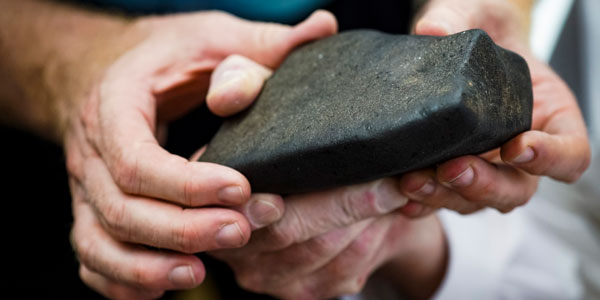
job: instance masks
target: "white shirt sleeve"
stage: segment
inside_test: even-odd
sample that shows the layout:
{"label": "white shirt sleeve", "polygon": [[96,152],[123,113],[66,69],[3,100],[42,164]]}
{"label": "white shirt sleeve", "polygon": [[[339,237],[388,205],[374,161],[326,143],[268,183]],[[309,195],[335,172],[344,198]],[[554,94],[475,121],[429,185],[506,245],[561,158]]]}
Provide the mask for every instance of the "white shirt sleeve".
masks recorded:
{"label": "white shirt sleeve", "polygon": [[[486,209],[474,214],[465,216],[448,210],[440,211],[439,215],[446,233],[449,252],[448,264],[445,278],[433,298],[438,300],[473,299],[581,299],[582,290],[581,284],[578,278],[577,256],[552,235],[539,228],[525,209],[521,207],[508,214],[501,214],[491,209]],[[359,295],[345,296],[342,300],[376,300],[399,299],[391,287],[382,282],[370,280],[364,290]]]}
{"label": "white shirt sleeve", "polygon": [[[449,262],[445,279],[433,299],[454,299],[578,299],[581,295],[581,285],[578,279],[577,268],[577,256],[560,241],[537,225],[525,208],[520,208],[509,214],[502,214],[490,209],[468,216],[464,216],[448,211],[440,212],[440,217],[446,232],[449,249]],[[532,199],[532,201],[542,201],[542,199]]]}
{"label": "white shirt sleeve", "polygon": [[[543,178],[540,182],[538,192],[528,204],[507,214],[501,214],[489,208],[470,215],[462,215],[443,209],[439,213],[447,238],[449,255],[445,278],[433,298],[437,300],[476,299],[600,299],[600,140],[595,140],[592,163],[589,169],[576,184],[569,185]],[[346,300],[370,300],[399,299],[393,288],[371,279],[361,294],[342,298]]]}

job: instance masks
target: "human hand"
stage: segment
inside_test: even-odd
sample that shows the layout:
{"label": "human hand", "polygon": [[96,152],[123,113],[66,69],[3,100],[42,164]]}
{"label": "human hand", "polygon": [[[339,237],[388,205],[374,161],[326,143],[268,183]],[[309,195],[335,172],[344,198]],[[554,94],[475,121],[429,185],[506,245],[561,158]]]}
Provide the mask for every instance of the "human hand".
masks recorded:
{"label": "human hand", "polygon": [[[268,67],[276,67],[290,50],[302,43],[333,34],[336,30],[336,20],[328,13],[318,12],[302,23],[294,27],[245,21],[223,13],[210,12],[145,18],[132,22],[128,31],[135,43],[115,60],[108,59],[105,66],[97,66],[103,60],[92,55],[86,63],[95,64],[94,69],[101,71],[91,75],[81,71],[77,76],[90,76],[90,85],[82,93],[66,96],[80,99],[65,110],[67,123],[64,139],[75,220],[72,232],[72,242],[81,263],[80,274],[84,282],[107,297],[127,299],[159,297],[165,290],[195,287],[204,280],[204,267],[198,258],[190,253],[241,246],[248,240],[251,226],[258,227],[249,215],[251,225],[243,214],[233,209],[247,203],[282,201],[275,195],[257,195],[250,202],[250,185],[238,171],[214,164],[191,161],[169,153],[159,146],[157,139],[163,135],[165,123],[202,104],[206,94],[212,70],[230,54],[240,54]],[[268,69],[254,68],[254,75],[237,82],[226,79],[235,75],[235,69],[214,82],[206,104],[215,114],[223,116],[235,113],[249,105],[251,101],[240,102],[238,97],[219,89],[218,85],[239,84],[242,88],[249,79],[262,81],[270,74]],[[236,209],[251,212],[243,207]]]}
{"label": "human hand", "polygon": [[[367,183],[307,194],[288,196],[285,200],[272,198],[253,214],[263,216],[263,222],[251,222],[254,231],[250,242],[243,248],[213,251],[211,254],[229,263],[242,287],[253,291],[291,299],[318,299],[356,292],[361,289],[369,275],[382,264],[393,261],[395,265],[412,274],[413,282],[417,282],[421,288],[417,291],[402,287],[408,293],[418,293],[428,295],[434,291],[442,277],[445,266],[445,255],[444,238],[440,225],[435,216],[412,221],[394,211],[406,204],[407,198],[399,193],[396,179],[388,178]],[[245,103],[252,102],[262,87],[265,77],[256,75],[269,69],[242,57],[233,56],[222,62],[213,73],[206,102],[228,103],[234,100]],[[224,74],[230,74],[232,70],[236,70],[235,76],[226,76],[237,84],[219,84]],[[240,209],[246,216],[251,216],[252,205],[246,205]],[[191,160],[196,160],[202,153],[202,148]]]}
{"label": "human hand", "polygon": [[531,72],[534,102],[532,129],[517,136],[504,144],[501,148],[479,156],[470,155],[453,159],[432,168],[405,174],[401,179],[400,185],[403,193],[412,199],[403,212],[413,216],[423,215],[443,206],[466,214],[487,206],[493,207],[503,212],[508,212],[517,206],[525,204],[537,189],[538,175],[549,176],[560,181],[573,182],[586,170],[590,160],[589,143],[584,122],[574,97],[567,86],[549,66],[533,56],[528,47],[528,11],[524,11],[517,5],[526,5],[526,1],[488,0],[431,0],[423,9],[414,25],[414,33],[425,35],[445,35],[473,28],[484,29],[497,44],[518,53],[527,60]]}
{"label": "human hand", "polygon": [[410,274],[412,286],[419,287],[418,291],[407,286],[397,286],[410,296],[427,297],[431,295],[442,280],[446,264],[446,251],[444,234],[435,215],[413,220],[393,211],[405,204],[408,199],[398,192],[397,183],[394,179],[387,178],[368,183],[307,194],[285,197],[285,211],[282,218],[274,224],[254,232],[248,244],[242,248],[214,251],[210,254],[228,263],[234,271],[239,284],[249,290],[285,299],[323,299],[359,292],[371,274],[383,264],[394,261],[394,273],[401,269],[404,274]]}

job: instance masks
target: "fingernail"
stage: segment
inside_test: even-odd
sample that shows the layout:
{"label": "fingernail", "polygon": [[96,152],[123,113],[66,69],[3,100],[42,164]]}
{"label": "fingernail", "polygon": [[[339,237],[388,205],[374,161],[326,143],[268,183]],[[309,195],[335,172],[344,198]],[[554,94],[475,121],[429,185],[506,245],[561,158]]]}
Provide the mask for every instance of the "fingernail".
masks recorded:
{"label": "fingernail", "polygon": [[516,157],[512,160],[513,163],[517,163],[518,164],[530,162],[534,158],[535,154],[535,153],[531,147],[528,147]]}
{"label": "fingernail", "polygon": [[471,185],[473,181],[474,177],[474,173],[473,169],[470,166],[466,169],[456,177],[448,182],[451,185],[455,187],[465,187]]}
{"label": "fingernail", "polygon": [[404,206],[408,202],[408,198],[403,195],[399,193],[398,189],[393,185],[381,185],[381,183],[378,187],[376,202],[378,209],[380,213],[385,213],[390,212],[398,208]]}
{"label": "fingernail", "polygon": [[229,70],[224,71],[217,76],[213,77],[207,94],[207,98],[210,98],[220,91],[227,88],[237,82],[246,75],[244,73],[241,69],[235,69]]}
{"label": "fingernail", "polygon": [[242,187],[237,185],[233,185],[235,186],[229,186],[221,189],[218,193],[218,199],[224,204],[232,205],[236,205],[240,204],[244,202],[244,195]]}
{"label": "fingernail", "polygon": [[281,213],[277,207],[272,203],[268,201],[262,199],[258,199],[250,204],[248,211],[249,216],[248,217],[251,222],[257,227],[263,227],[272,223],[280,219]]}
{"label": "fingernail", "polygon": [[216,235],[216,239],[217,243],[223,247],[238,247],[243,244],[244,238],[242,231],[237,222],[236,223],[228,224],[222,227]]}
{"label": "fingernail", "polygon": [[183,288],[184,287],[192,287],[196,285],[196,282],[192,267],[188,265],[189,266],[178,266],[171,270],[168,277],[170,281],[174,286]]}
{"label": "fingernail", "polygon": [[231,70],[226,70],[224,71],[213,79],[213,85],[217,91],[221,86],[226,86],[244,76],[244,71],[241,70],[243,69],[233,69]]}
{"label": "fingernail", "polygon": [[411,193],[411,195],[413,195],[421,197],[425,197],[430,195],[433,194],[433,193],[435,189],[435,184],[432,179],[428,179],[422,187],[417,190]]}
{"label": "fingernail", "polygon": [[453,31],[452,27],[449,23],[443,22],[437,22],[437,26],[446,32],[447,35],[453,33]]}
{"label": "fingernail", "polygon": [[452,26],[448,23],[442,21],[436,20],[423,19],[416,24],[420,28],[427,28],[429,34],[440,35],[448,35],[452,33],[453,33]]}

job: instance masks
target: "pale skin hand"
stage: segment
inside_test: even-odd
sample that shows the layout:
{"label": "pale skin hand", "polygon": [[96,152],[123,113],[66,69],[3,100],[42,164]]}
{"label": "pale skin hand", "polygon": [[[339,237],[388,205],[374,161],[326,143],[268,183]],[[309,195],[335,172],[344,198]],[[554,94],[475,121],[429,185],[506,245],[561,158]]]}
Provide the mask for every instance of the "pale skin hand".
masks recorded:
{"label": "pale skin hand", "polygon": [[523,56],[527,61],[530,69],[533,85],[534,104],[532,129],[519,135],[506,143],[500,149],[478,156],[465,156],[450,160],[434,168],[414,172],[404,175],[400,182],[402,192],[412,200],[403,210],[408,215],[417,216],[426,214],[440,207],[446,207],[466,214],[487,206],[493,207],[505,213],[520,205],[524,205],[536,190],[539,175],[548,176],[560,181],[571,182],[577,180],[589,165],[590,157],[589,143],[585,126],[574,96],[564,82],[544,63],[534,57],[527,46],[529,8],[533,1],[485,0],[431,0],[423,9],[414,26],[414,33],[428,35],[445,35],[473,28],[480,28],[488,32],[496,43]]}
{"label": "pale skin hand", "polygon": [[[195,255],[172,254],[127,246],[125,242],[175,250],[184,253],[193,253],[222,248],[239,247],[248,240],[251,226],[260,226],[261,216],[249,216],[251,224],[237,211],[217,207],[199,208],[206,205],[237,206],[245,204],[250,195],[250,185],[241,174],[231,169],[213,164],[191,161],[169,154],[158,146],[155,136],[159,122],[167,122],[200,103],[206,94],[211,71],[226,57],[233,53],[240,53],[270,67],[275,67],[289,50],[303,42],[335,33],[335,22],[329,14],[319,13],[294,29],[277,25],[254,24],[220,13],[200,13],[139,21],[138,25],[151,31],[147,38],[117,60],[106,72],[102,82],[84,104],[71,130],[67,132],[66,143],[75,210],[89,210],[78,215],[73,231],[73,239],[82,264],[82,279],[103,293],[100,276],[118,286],[159,294],[164,290],[193,287],[203,280],[203,267]],[[227,116],[244,108],[252,102],[232,101],[228,104],[218,100],[221,93],[217,86],[207,100],[208,107],[218,115]],[[255,203],[277,203],[281,201],[277,195],[255,195],[247,207],[255,207]],[[270,74],[264,70],[255,74],[263,80]],[[97,236],[91,235],[92,223],[97,225]]]}
{"label": "pale skin hand", "polygon": [[[363,184],[312,193],[286,197],[285,201],[272,202],[277,210],[266,208],[262,211],[264,215],[280,216],[283,211],[281,219],[272,225],[255,231],[248,245],[240,249],[213,251],[212,255],[225,261],[232,267],[241,286],[252,291],[269,294],[286,299],[322,299],[357,292],[362,288],[367,278],[380,266],[393,260],[405,272],[411,274],[412,285],[406,285],[402,293],[408,297],[429,297],[439,284],[444,274],[446,254],[444,235],[439,222],[435,216],[412,220],[393,212],[407,203],[408,199],[399,192],[397,179],[387,178]],[[213,74],[207,102],[232,103],[233,99],[243,103],[251,102],[261,89],[264,78],[260,76],[266,68],[240,56],[232,56],[219,65]],[[227,80],[237,84],[217,85],[214,89],[212,83],[221,82],[224,74],[232,74],[231,69],[237,70],[236,74],[227,76]],[[418,285],[419,289],[410,288]]]}
{"label": "pale skin hand", "polygon": [[[281,200],[279,196],[263,194],[250,197],[250,185],[238,171],[213,164],[193,162],[166,152],[157,143],[164,124],[204,102],[212,70],[229,55],[238,53],[271,68],[276,67],[290,50],[302,43],[333,34],[336,30],[336,21],[329,13],[319,12],[296,27],[243,21],[223,13],[204,13],[126,20],[47,2],[27,1],[2,1],[0,69],[13,75],[0,85],[1,109],[15,114],[13,122],[64,144],[73,199],[74,224],[71,240],[81,262],[80,273],[83,281],[109,298],[156,298],[169,289],[190,288],[202,283],[205,268],[197,257],[188,253],[241,246],[248,241],[251,227],[256,228],[277,219]],[[233,97],[216,88],[207,102],[213,113],[224,116],[236,113],[252,102],[222,102]],[[271,73],[264,69],[255,73],[262,81]],[[142,245],[178,251],[155,251]],[[261,215],[265,206],[276,211]]]}
{"label": "pale skin hand", "polygon": [[[500,149],[481,156],[467,156],[451,160],[433,169],[407,174],[397,181],[389,179],[337,190],[285,198],[286,211],[282,219],[273,225],[256,232],[249,244],[240,249],[216,251],[214,255],[226,261],[232,266],[241,285],[251,290],[270,294],[287,299],[317,299],[337,296],[358,291],[368,276],[381,265],[381,274],[392,281],[400,294],[409,299],[427,299],[435,292],[445,272],[446,249],[440,224],[430,216],[419,224],[409,222],[396,214],[368,213],[369,194],[398,205],[403,213],[410,216],[424,215],[442,206],[467,213],[489,205],[505,212],[526,202],[535,190],[538,175],[547,175],[563,181],[575,181],[589,164],[589,151],[585,128],[577,106],[571,93],[561,80],[546,66],[532,57],[525,46],[527,19],[519,8],[507,2],[493,1],[432,1],[416,24],[416,33],[441,35],[476,27],[482,28],[490,33],[496,42],[525,56],[532,71],[535,102],[533,129],[511,140]],[[454,180],[468,165],[473,168],[473,182],[462,187],[457,185],[466,181]],[[427,181],[433,184],[430,196],[417,193]],[[447,30],[447,25],[439,20],[446,20],[452,24],[469,22],[454,30]],[[533,151],[533,158],[527,150],[529,146]],[[403,205],[409,197],[412,202]]]}
{"label": "pale skin hand", "polygon": [[[233,268],[239,285],[251,291],[269,294],[282,299],[324,299],[359,292],[369,277],[378,267],[394,258],[404,262],[403,271],[411,277],[412,283],[420,287],[418,293],[429,297],[442,280],[446,263],[445,238],[440,224],[435,215],[417,219],[410,219],[392,211],[406,203],[407,199],[400,194],[393,179],[382,179],[374,182],[326,191],[287,197],[285,201],[285,212],[281,220],[272,225],[254,232],[251,241],[243,248],[215,251],[210,254],[227,262]],[[407,289],[406,296],[415,297]]]}

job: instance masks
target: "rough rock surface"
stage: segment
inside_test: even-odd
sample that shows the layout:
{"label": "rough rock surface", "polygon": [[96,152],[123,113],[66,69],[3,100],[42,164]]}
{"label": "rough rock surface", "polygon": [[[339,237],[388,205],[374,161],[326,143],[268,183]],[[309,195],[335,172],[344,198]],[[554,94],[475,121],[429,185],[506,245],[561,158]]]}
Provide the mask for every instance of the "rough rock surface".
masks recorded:
{"label": "rough rock surface", "polygon": [[256,103],[248,110],[226,121],[211,142],[201,160],[226,165],[238,170],[248,178],[254,192],[297,193],[362,182],[430,166],[457,156],[480,153],[495,148],[531,126],[532,104],[531,80],[526,62],[518,55],[499,47],[482,30],[471,30],[446,37],[391,35],[369,30],[358,30],[344,33],[305,45],[294,51],[267,82]]}

